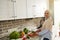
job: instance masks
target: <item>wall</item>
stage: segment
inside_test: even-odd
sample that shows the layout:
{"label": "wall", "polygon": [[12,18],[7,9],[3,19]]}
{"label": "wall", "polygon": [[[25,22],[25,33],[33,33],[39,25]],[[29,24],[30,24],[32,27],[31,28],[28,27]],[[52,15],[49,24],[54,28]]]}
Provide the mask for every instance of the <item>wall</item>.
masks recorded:
{"label": "wall", "polygon": [[[41,18],[34,18],[34,19],[24,20],[24,19],[21,19],[21,20],[0,21],[0,37],[6,36],[9,33],[11,32],[8,30],[13,29],[12,32],[13,30],[16,30],[17,27],[18,29],[23,29],[24,27],[29,27],[30,29],[31,27],[36,27],[39,26],[39,22],[40,22]],[[15,29],[14,29],[15,28]]]}

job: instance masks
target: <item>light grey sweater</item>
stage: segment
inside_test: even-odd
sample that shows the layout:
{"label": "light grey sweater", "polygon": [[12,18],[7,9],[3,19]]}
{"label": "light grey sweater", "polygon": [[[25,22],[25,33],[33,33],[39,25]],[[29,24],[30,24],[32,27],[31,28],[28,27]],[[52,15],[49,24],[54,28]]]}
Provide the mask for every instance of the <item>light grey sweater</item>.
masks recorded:
{"label": "light grey sweater", "polygon": [[45,38],[49,38],[47,39],[51,40],[52,36],[52,35],[51,31],[50,31],[46,29],[44,30],[42,30],[42,31],[38,33],[40,37]]}

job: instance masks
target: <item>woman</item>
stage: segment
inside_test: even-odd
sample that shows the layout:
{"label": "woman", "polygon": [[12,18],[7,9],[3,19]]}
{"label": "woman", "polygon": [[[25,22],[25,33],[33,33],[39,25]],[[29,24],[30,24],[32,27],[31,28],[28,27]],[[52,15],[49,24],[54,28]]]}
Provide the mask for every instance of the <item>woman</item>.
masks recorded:
{"label": "woman", "polygon": [[51,40],[52,35],[51,37],[52,33],[52,31],[51,33],[52,29],[53,21],[51,17],[50,18],[50,13],[47,9],[44,14],[45,18],[45,22],[43,23],[42,28],[38,29],[36,32],[36,34],[42,37],[43,39],[44,40]]}

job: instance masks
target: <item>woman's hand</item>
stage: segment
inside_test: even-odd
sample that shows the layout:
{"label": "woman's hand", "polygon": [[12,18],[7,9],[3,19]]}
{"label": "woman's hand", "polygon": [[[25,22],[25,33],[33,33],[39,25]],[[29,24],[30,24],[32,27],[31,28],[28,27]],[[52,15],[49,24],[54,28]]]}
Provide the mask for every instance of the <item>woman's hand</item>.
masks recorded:
{"label": "woman's hand", "polygon": [[39,29],[35,32],[40,32],[42,30],[40,29]]}

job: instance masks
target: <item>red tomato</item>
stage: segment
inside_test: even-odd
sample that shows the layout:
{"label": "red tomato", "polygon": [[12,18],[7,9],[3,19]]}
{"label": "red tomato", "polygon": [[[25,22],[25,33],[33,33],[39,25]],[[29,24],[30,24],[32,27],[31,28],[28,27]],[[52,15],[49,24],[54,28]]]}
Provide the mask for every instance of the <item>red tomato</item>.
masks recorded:
{"label": "red tomato", "polygon": [[26,40],[28,38],[24,37],[23,40]]}

